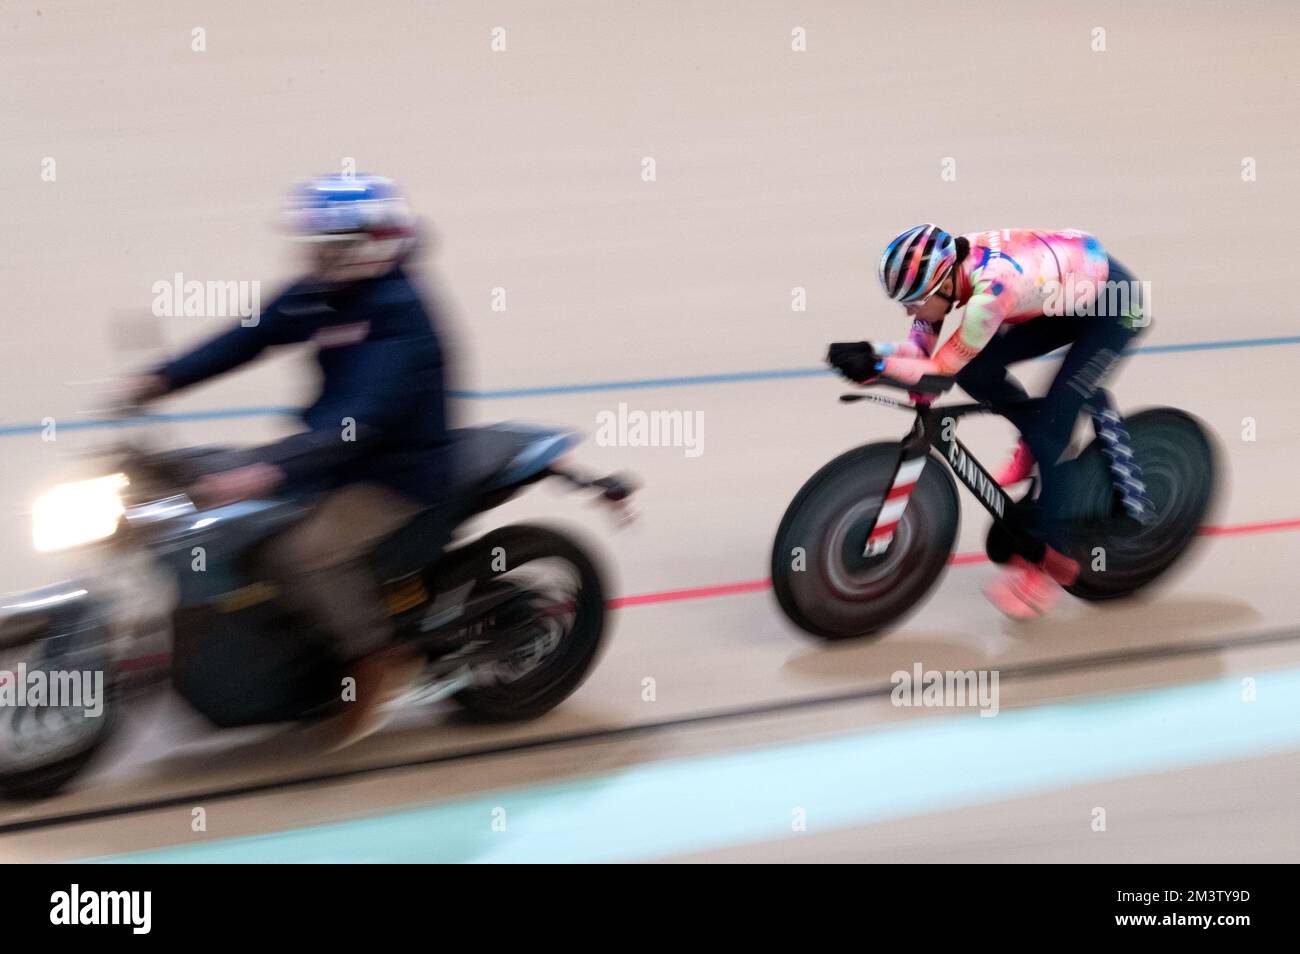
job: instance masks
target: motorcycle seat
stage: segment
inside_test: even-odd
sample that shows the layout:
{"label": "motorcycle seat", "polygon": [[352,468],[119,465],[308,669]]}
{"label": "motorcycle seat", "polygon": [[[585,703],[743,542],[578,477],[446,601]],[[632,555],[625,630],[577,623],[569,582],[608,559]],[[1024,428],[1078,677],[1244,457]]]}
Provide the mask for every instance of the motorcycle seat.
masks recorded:
{"label": "motorcycle seat", "polygon": [[490,491],[508,488],[538,474],[578,440],[576,435],[569,430],[506,423],[488,426],[461,428],[450,431],[457,463],[457,476],[454,482],[454,495],[471,497]]}
{"label": "motorcycle seat", "polygon": [[547,466],[577,441],[577,435],[568,430],[509,423],[454,429],[449,432],[454,448],[456,472],[451,493],[446,501],[426,508],[379,544],[371,554],[371,563],[381,579],[393,579],[410,573],[434,561],[444,550],[457,526],[475,514],[503,502],[514,490],[546,470]]}

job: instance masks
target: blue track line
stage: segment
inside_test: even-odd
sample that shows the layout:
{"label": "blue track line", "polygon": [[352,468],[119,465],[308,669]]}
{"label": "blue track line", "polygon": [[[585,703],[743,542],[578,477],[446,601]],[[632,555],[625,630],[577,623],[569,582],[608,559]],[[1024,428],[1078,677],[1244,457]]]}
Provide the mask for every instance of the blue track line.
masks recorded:
{"label": "blue track line", "polygon": [[[464,400],[496,400],[617,391],[627,391],[817,377],[833,373],[823,367],[812,367],[671,377],[634,379],[506,389],[453,391],[451,396]],[[190,412],[155,414],[129,421],[93,420],[58,422],[59,430],[87,430],[129,426],[144,422],[187,422],[279,416],[296,416],[300,409],[292,407],[249,407]],[[1300,345],[1300,335],[1142,346],[1130,350],[1131,355],[1145,355]],[[45,428],[40,424],[0,425],[0,437],[40,434]],[[1055,355],[1046,355],[1034,360],[1052,360]]]}

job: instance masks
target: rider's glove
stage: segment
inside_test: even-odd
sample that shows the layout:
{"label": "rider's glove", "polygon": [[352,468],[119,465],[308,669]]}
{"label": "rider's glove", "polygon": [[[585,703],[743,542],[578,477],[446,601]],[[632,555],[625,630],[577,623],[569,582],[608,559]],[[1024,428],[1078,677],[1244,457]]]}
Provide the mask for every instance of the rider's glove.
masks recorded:
{"label": "rider's glove", "polygon": [[877,377],[883,369],[882,360],[876,355],[873,345],[865,340],[860,342],[843,342],[831,344],[827,356],[828,364],[846,378],[856,383],[867,382]]}

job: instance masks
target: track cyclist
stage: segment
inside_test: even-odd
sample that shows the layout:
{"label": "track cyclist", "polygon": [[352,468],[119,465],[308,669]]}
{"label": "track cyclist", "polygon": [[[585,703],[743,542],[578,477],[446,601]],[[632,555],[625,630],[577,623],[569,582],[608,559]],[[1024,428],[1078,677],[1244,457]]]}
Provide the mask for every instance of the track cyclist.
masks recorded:
{"label": "track cyclist", "polygon": [[[1042,486],[1027,529],[1037,544],[1031,559],[1016,556],[984,592],[998,609],[1014,619],[1027,619],[1049,611],[1080,571],[1077,562],[1066,556],[1069,525],[1064,516],[1070,499],[1069,470],[1064,460],[1079,413],[1148,323],[1134,277],[1088,233],[1076,230],[1005,229],[955,236],[930,223],[907,230],[888,244],[879,262],[879,278],[888,297],[903,304],[912,326],[906,342],[883,346],[865,342],[832,344],[827,360],[837,371],[858,384],[882,380],[901,385],[917,385],[926,375],[953,378],[973,399],[990,403],[1016,425],[1022,436],[1010,460],[995,479],[1006,488],[1030,478],[1036,465]],[[1068,348],[1043,402],[1027,407],[1028,393],[1007,371],[1009,365]],[[936,349],[943,320],[955,308],[965,308],[957,329]]]}

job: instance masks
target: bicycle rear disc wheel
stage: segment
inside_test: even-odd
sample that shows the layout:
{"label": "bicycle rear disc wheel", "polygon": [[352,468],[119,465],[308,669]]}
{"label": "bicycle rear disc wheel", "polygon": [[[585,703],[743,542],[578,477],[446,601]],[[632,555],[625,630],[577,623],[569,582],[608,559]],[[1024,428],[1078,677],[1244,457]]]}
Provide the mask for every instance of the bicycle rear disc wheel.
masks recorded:
{"label": "bicycle rear disc wheel", "polygon": [[1072,534],[1073,557],[1080,562],[1080,577],[1067,590],[1081,599],[1096,601],[1125,597],[1153,582],[1177,562],[1197,536],[1213,500],[1216,462],[1212,443],[1197,419],[1172,408],[1153,408],[1131,415],[1125,422],[1155,516],[1150,524],[1141,524],[1126,514],[1098,440],[1094,440],[1078,458],[1073,499],[1077,506],[1072,516],[1077,530]]}

